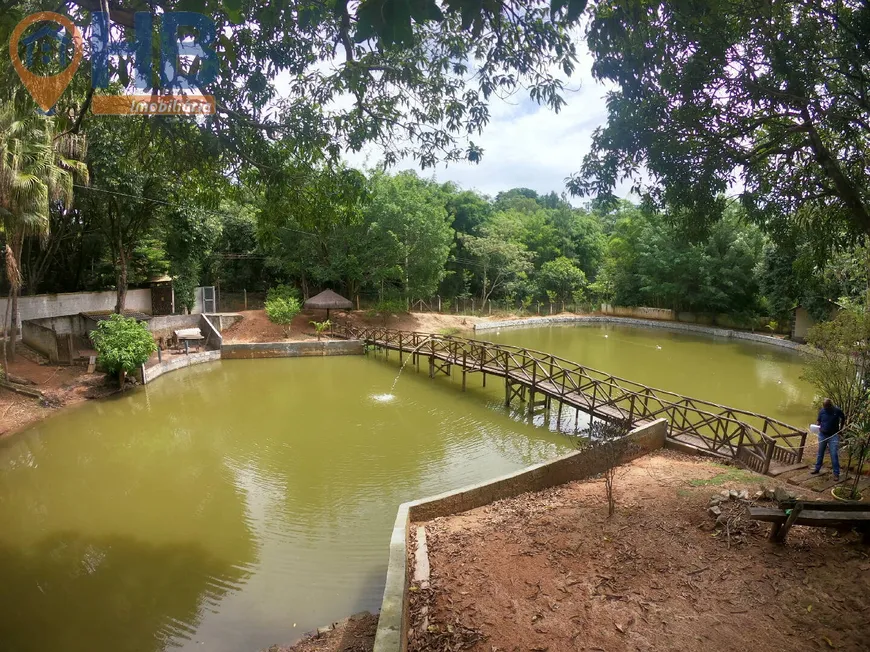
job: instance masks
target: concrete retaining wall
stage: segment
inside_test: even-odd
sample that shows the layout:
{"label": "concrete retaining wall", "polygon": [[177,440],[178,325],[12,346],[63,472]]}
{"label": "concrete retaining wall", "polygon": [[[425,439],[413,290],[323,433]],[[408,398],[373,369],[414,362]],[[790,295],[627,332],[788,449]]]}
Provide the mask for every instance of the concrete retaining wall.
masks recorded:
{"label": "concrete retaining wall", "polygon": [[246,359],[311,356],[346,355],[362,355],[364,351],[363,341],[353,340],[325,340],[318,342],[291,342],[223,344],[222,349],[222,359]]}
{"label": "concrete retaining wall", "polygon": [[552,324],[567,323],[583,324],[588,323],[608,323],[661,329],[702,334],[718,337],[747,340],[795,350],[808,351],[807,347],[792,341],[767,335],[741,331],[675,322],[628,318],[609,316],[591,316],[561,316],[534,318],[522,320],[510,320],[495,322],[484,322],[475,324],[475,331],[488,331],[505,328],[544,326]]}
{"label": "concrete retaining wall", "polygon": [[[21,296],[18,303],[19,309],[18,321],[19,325],[25,320],[46,318],[77,314],[83,312],[111,311],[115,308],[117,297],[116,291],[84,292]],[[151,288],[127,290],[125,309],[150,314],[152,310]],[[193,314],[202,313],[202,288],[197,288],[195,292],[196,301]],[[8,298],[0,298],[0,323],[6,312]]]}
{"label": "concrete retaining wall", "polygon": [[201,315],[197,314],[189,315],[175,315],[157,316],[148,321],[147,325],[156,341],[162,339],[167,340],[173,338],[175,330],[196,327],[200,325]]}
{"label": "concrete retaining wall", "polygon": [[56,364],[58,361],[58,347],[56,334],[53,330],[34,321],[27,321],[22,324],[22,329],[21,334],[23,342],[28,346],[48,358],[51,363]]}
{"label": "concrete retaining wall", "polygon": [[613,306],[609,304],[601,304],[601,311],[607,315],[634,318],[668,320],[676,320],[677,316],[673,310],[647,307],[633,307]]}
{"label": "concrete retaining wall", "polygon": [[[593,476],[603,472],[606,465],[599,452],[594,450],[575,452],[490,481],[436,496],[400,505],[390,541],[390,554],[385,588],[373,652],[403,652],[407,649],[408,601],[409,577],[407,563],[408,537],[411,522],[425,520],[469,510],[495,501]],[[626,445],[623,463],[664,447],[667,430],[667,420],[661,419],[632,431],[626,439],[633,445]]]}
{"label": "concrete retaining wall", "polygon": [[140,381],[144,384],[148,384],[158,377],[175,370],[203,363],[218,361],[221,359],[221,350],[212,350],[192,353],[188,355],[178,356],[148,368],[144,368],[140,370]]}

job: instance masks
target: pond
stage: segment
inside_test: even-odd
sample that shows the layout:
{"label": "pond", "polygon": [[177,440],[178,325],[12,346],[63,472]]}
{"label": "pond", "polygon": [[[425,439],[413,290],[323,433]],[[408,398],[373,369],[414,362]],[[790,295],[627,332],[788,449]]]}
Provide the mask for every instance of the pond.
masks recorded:
{"label": "pond", "polygon": [[795,351],[757,342],[662,329],[598,323],[594,324],[556,324],[546,327],[520,328],[479,332],[477,339],[537,349],[598,370],[650,386],[744,410],[760,413],[801,428],[815,421],[814,388],[802,378],[803,356]]}
{"label": "pond", "polygon": [[409,366],[398,383],[393,401],[379,402],[372,396],[389,392],[398,364],[357,357],[223,361],[176,372],[114,400],[87,404],[58,415],[0,444],[0,648],[5,652],[145,652],[168,649],[252,652],[278,642],[289,642],[308,631],[364,609],[380,608],[390,534],[399,503],[497,476],[571,450],[567,438],[510,417],[502,408],[503,391],[461,393],[447,378],[433,382]]}
{"label": "pond", "polygon": [[[146,652],[177,649],[246,652],[293,640],[307,631],[363,609],[377,610],[382,594],[390,532],[399,503],[497,476],[573,449],[568,438],[542,426],[544,419],[504,410],[504,385],[492,377],[484,390],[477,375],[469,376],[469,392],[459,391],[459,375],[432,380],[409,364],[389,397],[399,364],[395,352],[389,357],[343,357],[220,362],[178,371],[118,398],[65,411],[0,444],[0,638],[4,652]],[[482,338],[525,344],[644,382],[769,413],[794,423],[806,421],[801,404],[812,392],[799,380],[800,360],[788,351],[658,331],[609,327],[524,329],[480,334]]]}

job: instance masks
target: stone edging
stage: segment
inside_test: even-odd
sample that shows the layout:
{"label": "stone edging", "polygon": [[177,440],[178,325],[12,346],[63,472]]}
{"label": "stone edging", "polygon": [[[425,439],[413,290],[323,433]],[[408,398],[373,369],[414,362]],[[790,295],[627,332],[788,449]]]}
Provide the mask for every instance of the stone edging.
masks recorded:
{"label": "stone edging", "polygon": [[360,340],[324,340],[320,341],[252,343],[224,344],[221,349],[223,359],[246,359],[315,356],[346,355],[362,355],[364,351],[364,343]]}
{"label": "stone edging", "polygon": [[[604,470],[604,465],[594,450],[571,453],[547,462],[531,466],[514,473],[502,476],[489,481],[432,497],[404,503],[399,506],[390,541],[389,563],[374,648],[374,652],[404,652],[407,647],[407,634],[409,599],[409,579],[407,561],[408,537],[411,521],[427,520],[476,508],[492,502],[594,476]],[[623,463],[664,447],[668,425],[664,418],[651,423],[633,430],[629,436],[638,447],[624,454]]]}
{"label": "stone edging", "polygon": [[611,323],[686,332],[697,333],[719,337],[748,340],[789,349],[807,352],[812,352],[811,348],[789,340],[755,333],[685,323],[610,316],[555,316],[525,319],[509,320],[497,322],[482,322],[474,325],[475,332],[505,328],[528,327],[562,323]]}

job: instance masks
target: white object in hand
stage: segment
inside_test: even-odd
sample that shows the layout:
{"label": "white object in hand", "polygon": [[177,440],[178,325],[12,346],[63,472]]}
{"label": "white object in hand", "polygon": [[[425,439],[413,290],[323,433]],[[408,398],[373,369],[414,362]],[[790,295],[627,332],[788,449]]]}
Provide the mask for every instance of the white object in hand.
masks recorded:
{"label": "white object in hand", "polygon": [[809,428],[810,428],[811,433],[817,435],[820,433],[820,429],[819,425],[815,424],[811,424]]}

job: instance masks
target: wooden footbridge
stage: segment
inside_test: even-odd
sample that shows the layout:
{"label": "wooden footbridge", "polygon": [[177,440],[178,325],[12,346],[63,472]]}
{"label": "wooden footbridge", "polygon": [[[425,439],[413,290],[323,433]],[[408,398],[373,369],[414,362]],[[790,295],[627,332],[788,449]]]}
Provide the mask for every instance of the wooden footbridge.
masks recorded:
{"label": "wooden footbridge", "polygon": [[806,431],[763,415],[736,409],[654,388],[621,378],[536,350],[464,338],[381,328],[361,328],[345,324],[335,324],[333,335],[349,339],[357,339],[385,351],[398,351],[401,362],[408,354],[419,370],[421,358],[427,361],[430,378],[440,373],[450,376],[454,366],[462,373],[462,391],[465,391],[468,374],[481,374],[484,387],[488,375],[505,379],[505,405],[517,400],[523,401],[530,412],[542,408],[550,410],[554,399],[558,404],[560,423],[563,407],[572,408],[604,420],[624,420],[636,427],[660,418],[667,419],[672,440],[713,455],[736,460],[752,470],[773,475],[801,462],[807,435]]}

